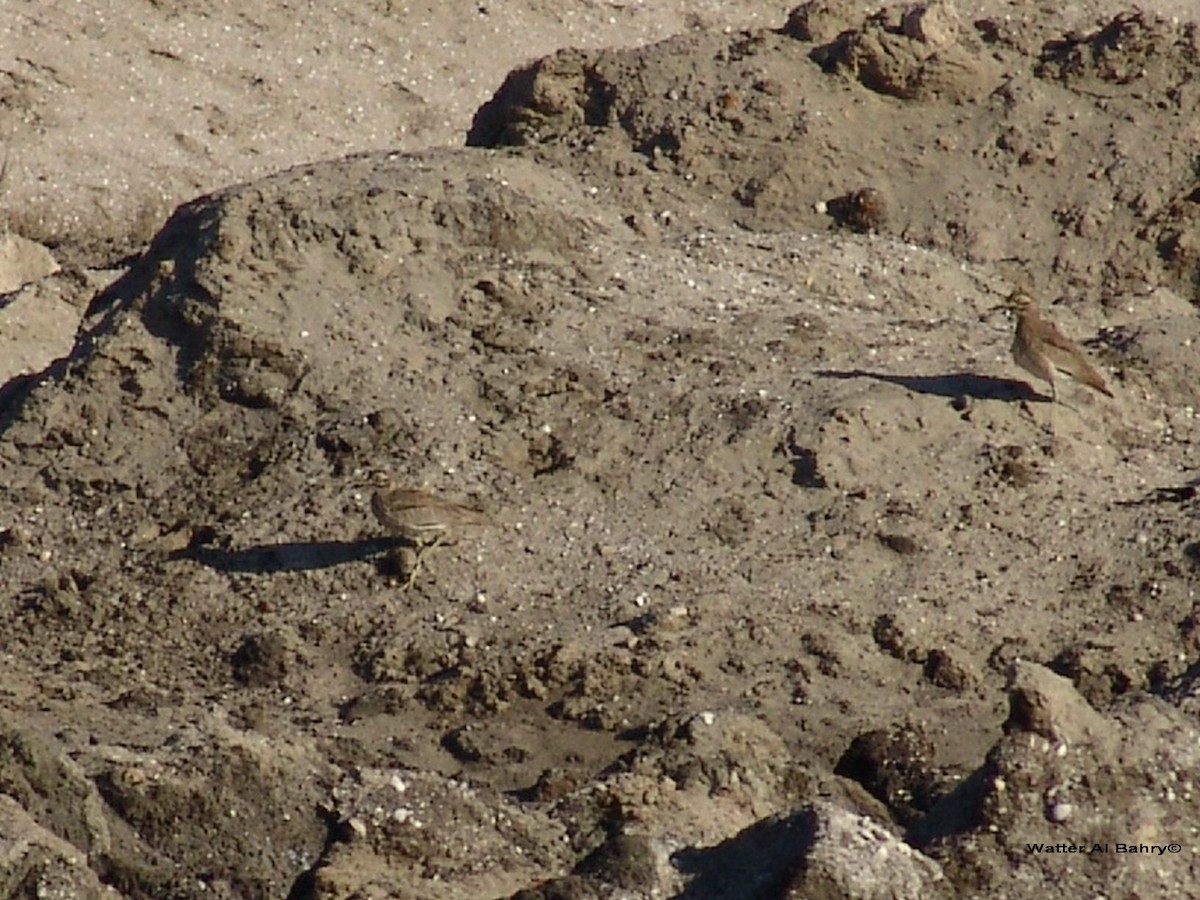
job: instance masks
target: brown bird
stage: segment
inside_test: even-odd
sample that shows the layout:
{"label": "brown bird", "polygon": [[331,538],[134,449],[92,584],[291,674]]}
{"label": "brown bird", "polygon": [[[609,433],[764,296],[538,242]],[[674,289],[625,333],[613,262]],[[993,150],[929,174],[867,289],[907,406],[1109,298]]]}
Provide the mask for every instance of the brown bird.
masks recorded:
{"label": "brown bird", "polygon": [[1114,396],[1101,375],[1088,361],[1080,348],[1060,332],[1053,322],[1042,318],[1033,297],[1018,289],[1001,306],[1014,312],[1016,316],[1016,329],[1011,348],[1012,357],[1017,364],[1036,377],[1049,382],[1053,401],[1057,402],[1055,379],[1056,370],[1064,372],[1076,380],[1109,397]]}
{"label": "brown bird", "polygon": [[396,486],[385,473],[375,473],[368,482],[376,488],[371,500],[371,508],[377,520],[388,532],[405,540],[416,553],[408,569],[408,578],[404,588],[411,587],[425,554],[441,544],[452,539],[454,532],[468,526],[485,526],[491,524],[491,520],[482,510],[454,502],[421,490]]}

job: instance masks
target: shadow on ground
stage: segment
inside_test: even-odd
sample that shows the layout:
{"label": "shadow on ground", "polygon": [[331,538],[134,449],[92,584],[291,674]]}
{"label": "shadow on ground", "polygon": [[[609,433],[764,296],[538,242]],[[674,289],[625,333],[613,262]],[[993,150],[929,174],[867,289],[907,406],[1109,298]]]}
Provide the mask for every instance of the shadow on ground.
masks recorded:
{"label": "shadow on ground", "polygon": [[383,551],[407,545],[404,538],[373,538],[348,541],[292,542],[270,545],[258,545],[239,550],[229,550],[201,547],[188,548],[173,555],[174,559],[192,559],[210,568],[224,572],[253,573],[271,573],[325,569],[349,562],[364,560]]}
{"label": "shadow on ground", "polygon": [[816,374],[821,377],[837,379],[868,378],[902,387],[917,393],[928,394],[950,398],[969,397],[977,399],[994,399],[1012,402],[1037,400],[1049,403],[1049,398],[1040,394],[1025,382],[1013,379],[984,376],[972,373],[955,373],[925,376],[907,376],[856,369],[852,370],[819,370]]}

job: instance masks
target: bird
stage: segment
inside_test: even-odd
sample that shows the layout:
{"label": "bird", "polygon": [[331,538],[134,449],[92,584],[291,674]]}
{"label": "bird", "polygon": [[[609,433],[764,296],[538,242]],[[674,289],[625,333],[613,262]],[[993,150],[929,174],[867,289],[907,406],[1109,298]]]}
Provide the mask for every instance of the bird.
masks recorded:
{"label": "bird", "polygon": [[372,513],[387,532],[404,540],[415,552],[404,588],[412,587],[425,554],[451,539],[457,529],[491,525],[491,519],[483,510],[452,501],[424,490],[395,485],[388,473],[376,472],[371,475],[367,482],[375,488],[371,501]]}
{"label": "bird", "polygon": [[1073,342],[1062,334],[1054,323],[1041,317],[1036,301],[1027,293],[1019,289],[1011,294],[1000,307],[1016,313],[1016,329],[1010,350],[1014,361],[1028,372],[1050,384],[1052,401],[1057,402],[1055,370],[1063,372],[1085,385],[1111,398],[1114,396],[1102,376],[1089,362],[1081,349]]}

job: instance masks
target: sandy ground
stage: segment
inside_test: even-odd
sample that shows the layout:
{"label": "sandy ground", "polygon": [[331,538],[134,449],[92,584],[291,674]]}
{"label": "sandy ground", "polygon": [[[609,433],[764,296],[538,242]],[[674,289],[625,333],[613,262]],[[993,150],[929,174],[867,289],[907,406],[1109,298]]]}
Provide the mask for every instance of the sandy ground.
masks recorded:
{"label": "sandy ground", "polygon": [[[242,897],[899,897],[1188,896],[1200,892],[1196,659],[1200,641],[1195,409],[1200,405],[1200,173],[1195,160],[1200,34],[1181,3],[1138,14],[1106,4],[959,3],[916,10],[818,0],[795,10],[768,4],[497,4],[223,9],[206,4],[17,4],[3,22],[0,100],[7,151],[0,263],[0,563],[5,622],[0,771],[1,880],[11,896]],[[998,307],[1016,285],[1029,290],[1106,377],[1112,399],[1060,376],[1059,403],[1008,355],[1013,323]],[[483,509],[487,519],[423,555],[373,518],[369,474],[381,470],[407,485]]]}

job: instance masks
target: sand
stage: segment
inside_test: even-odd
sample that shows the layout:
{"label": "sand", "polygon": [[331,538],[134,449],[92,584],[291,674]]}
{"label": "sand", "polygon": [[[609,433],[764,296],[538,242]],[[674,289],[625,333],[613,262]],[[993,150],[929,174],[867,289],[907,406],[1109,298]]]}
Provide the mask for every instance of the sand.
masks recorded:
{"label": "sand", "polygon": [[[8,23],[9,61],[0,71],[7,149],[0,338],[0,590],[5,610],[0,836],[15,849],[0,865],[9,893],[94,897],[903,897],[1186,896],[1200,890],[1196,660],[1200,641],[1200,542],[1196,530],[1200,229],[1194,144],[1200,39],[1182,4],[1137,14],[1107,3],[1048,5],[989,1],[874,13],[868,4],[507,4],[216,9],[185,4],[23,7]],[[410,552],[376,525],[363,475],[382,467],[402,482],[486,508],[493,523],[434,550],[405,591]],[[1019,284],[1089,354],[1115,398],[1062,379],[1058,405],[1009,358],[1012,322],[997,306]]]}

